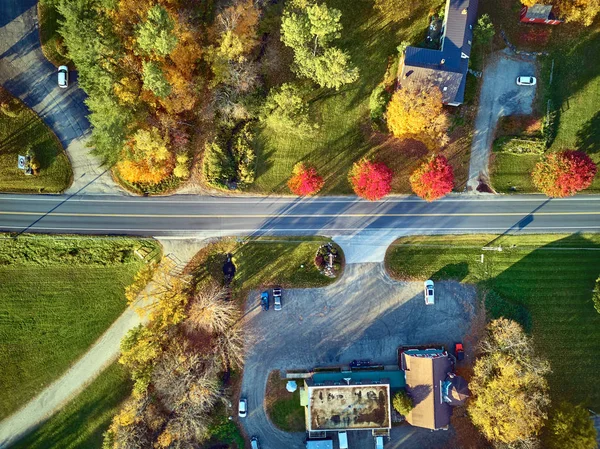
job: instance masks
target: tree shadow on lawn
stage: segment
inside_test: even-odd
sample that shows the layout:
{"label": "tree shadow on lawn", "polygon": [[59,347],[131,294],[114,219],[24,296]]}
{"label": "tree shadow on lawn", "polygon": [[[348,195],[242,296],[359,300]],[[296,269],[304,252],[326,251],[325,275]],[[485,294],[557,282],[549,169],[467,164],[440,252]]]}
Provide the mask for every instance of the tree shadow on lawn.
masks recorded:
{"label": "tree shadow on lawn", "polygon": [[436,280],[444,280],[448,279],[455,280],[461,282],[469,275],[469,264],[466,262],[460,262],[456,263],[448,264],[442,268],[433,274],[432,273],[431,279]]}
{"label": "tree shadow on lawn", "polygon": [[600,112],[597,112],[581,129],[577,131],[577,144],[576,142],[577,149],[584,151],[589,154],[592,153],[596,153],[600,152]]}
{"label": "tree shadow on lawn", "polygon": [[510,251],[487,255],[489,269],[500,272],[486,281],[487,285],[510,303],[526,306],[531,315],[533,337],[540,354],[549,359],[552,369],[549,379],[551,391],[554,397],[583,403],[590,408],[600,408],[600,390],[596,389],[597,375],[600,370],[600,359],[594,356],[600,343],[600,314],[596,313],[591,299],[595,281],[600,271],[600,244],[597,240],[591,241],[581,234],[574,234],[555,242],[538,248],[513,264],[505,268],[506,258],[510,256]]}

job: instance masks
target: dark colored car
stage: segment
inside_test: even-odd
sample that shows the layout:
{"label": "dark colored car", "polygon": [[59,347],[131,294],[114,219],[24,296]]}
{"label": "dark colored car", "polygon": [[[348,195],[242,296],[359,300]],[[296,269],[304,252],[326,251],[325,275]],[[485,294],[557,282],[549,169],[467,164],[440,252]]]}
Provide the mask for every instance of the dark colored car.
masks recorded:
{"label": "dark colored car", "polygon": [[356,368],[365,367],[371,366],[371,361],[369,360],[354,360],[350,363],[350,367],[352,368]]}
{"label": "dark colored car", "polygon": [[464,358],[464,351],[463,344],[461,343],[455,343],[455,356],[457,360],[458,361],[462,361]]}
{"label": "dark colored car", "polygon": [[261,293],[261,303],[262,309],[266,311],[269,310],[269,293],[266,291]]}

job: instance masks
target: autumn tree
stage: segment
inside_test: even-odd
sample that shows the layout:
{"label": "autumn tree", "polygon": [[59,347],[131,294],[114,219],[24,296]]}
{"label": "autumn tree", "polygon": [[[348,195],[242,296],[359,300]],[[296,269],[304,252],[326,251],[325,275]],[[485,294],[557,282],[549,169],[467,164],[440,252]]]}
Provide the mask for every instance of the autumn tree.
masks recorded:
{"label": "autumn tree", "polygon": [[443,110],[442,93],[438,87],[431,85],[420,85],[416,83],[410,83],[395,92],[388,106],[386,115],[388,127],[395,136],[401,138],[412,138],[423,141],[428,147],[444,146],[448,141],[447,131],[449,124],[448,114]]}
{"label": "autumn tree", "polygon": [[512,445],[531,442],[536,439],[547,417],[547,410],[549,403],[548,386],[545,377],[550,371],[548,362],[536,355],[532,342],[516,322],[502,318],[492,321],[488,326],[488,331],[480,346],[482,355],[477,359],[474,368],[474,373],[469,386],[473,396],[468,405],[468,411],[474,424],[479,428],[489,441],[499,444]]}
{"label": "autumn tree", "polygon": [[283,43],[294,50],[294,70],[299,76],[309,78],[316,82],[319,86],[339,89],[342,85],[354,82],[358,79],[358,69],[351,65],[349,54],[338,48],[331,45],[334,40],[338,39],[341,35],[342,26],[340,22],[341,12],[324,4],[319,4],[309,0],[291,2],[284,12],[282,20],[281,33],[281,39]]}
{"label": "autumn tree", "polygon": [[405,392],[407,391],[402,390],[395,394],[393,398],[392,404],[395,410],[402,415],[406,416],[414,407],[412,398]]}
{"label": "autumn tree", "polygon": [[588,412],[584,407],[563,402],[552,412],[551,417],[546,426],[545,437],[545,447],[549,449],[561,449],[565,448],[574,449],[595,449],[598,447],[596,430]]}
{"label": "autumn tree", "polygon": [[532,179],[535,186],[549,197],[562,197],[571,196],[578,192],[587,188],[590,186],[597,172],[597,166],[586,153],[579,151],[575,151],[568,150],[563,152],[545,154],[541,161],[536,164],[532,173]]}
{"label": "autumn tree", "polygon": [[174,159],[168,148],[169,144],[169,139],[165,136],[163,137],[157,128],[150,128],[149,130],[143,129],[138,130],[125,147],[122,161],[117,164],[117,168],[121,176],[127,181],[133,183],[156,184],[165,179],[172,174],[174,165]]}
{"label": "autumn tree", "polygon": [[161,56],[165,56],[171,53],[177,45],[177,37],[173,32],[175,25],[167,10],[162,5],[156,5],[148,10],[147,19],[139,25],[136,35],[139,47],[146,53],[153,53]]}
{"label": "autumn tree", "polygon": [[319,175],[314,167],[305,164],[299,161],[293,168],[291,177],[288,181],[288,186],[291,192],[300,196],[309,196],[318,193],[322,188],[324,184],[323,178]]}
{"label": "autumn tree", "polygon": [[271,88],[261,112],[260,119],[263,123],[277,131],[281,131],[303,135],[307,134],[314,130],[315,126],[311,125],[309,117],[308,107],[302,96],[299,88],[295,84],[285,83],[277,88]]}
{"label": "autumn tree", "polygon": [[237,305],[233,302],[225,300],[226,293],[224,289],[215,285],[208,285],[197,292],[194,296],[191,302],[186,323],[186,327],[193,330],[203,330],[213,334],[224,333],[236,323],[240,317],[240,313]]}
{"label": "autumn tree", "polygon": [[412,173],[410,177],[410,181],[411,187],[414,193],[427,201],[433,201],[442,197],[454,189],[454,176],[452,168],[444,156],[438,156],[432,156],[429,160],[425,162]]}
{"label": "autumn tree", "polygon": [[412,18],[419,5],[412,0],[374,0],[374,6],[382,15],[394,21],[398,21]]}
{"label": "autumn tree", "polygon": [[349,181],[355,193],[361,197],[373,201],[378,200],[390,193],[393,174],[391,170],[384,164],[380,162],[375,162],[366,158],[364,158],[353,164],[352,168],[349,174]]}
{"label": "autumn tree", "polygon": [[585,26],[589,26],[593,24],[596,17],[600,11],[600,0],[554,0],[553,2],[557,9],[559,17],[564,17],[566,22],[574,22],[582,24]]}

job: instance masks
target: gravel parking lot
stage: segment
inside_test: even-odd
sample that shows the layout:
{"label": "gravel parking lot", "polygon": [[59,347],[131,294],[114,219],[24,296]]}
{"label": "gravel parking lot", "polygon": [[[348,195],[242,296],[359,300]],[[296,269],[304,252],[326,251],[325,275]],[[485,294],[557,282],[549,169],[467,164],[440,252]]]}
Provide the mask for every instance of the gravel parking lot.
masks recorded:
{"label": "gravel parking lot", "polygon": [[[252,293],[247,301],[246,312],[246,324],[250,338],[241,394],[248,399],[249,412],[243,423],[248,435],[257,435],[264,449],[303,448],[304,434],[289,434],[276,429],[267,418],[263,408],[264,394],[268,373],[275,369],[310,369],[316,366],[347,364],[354,359],[370,359],[376,363],[393,364],[397,363],[396,352],[399,345],[437,343],[449,346],[455,341],[461,340],[467,330],[474,311],[476,292],[474,287],[453,282],[436,283],[436,305],[425,307],[421,282],[397,282],[388,277],[381,263],[349,264],[342,278],[336,283],[325,288],[284,290],[282,311],[261,311],[259,304],[259,292]],[[452,432],[436,432],[404,426],[393,429],[392,437],[385,447],[394,448],[428,447],[433,448],[443,446]],[[351,441],[365,440],[353,447],[368,448],[375,445],[368,432],[351,432]]]}

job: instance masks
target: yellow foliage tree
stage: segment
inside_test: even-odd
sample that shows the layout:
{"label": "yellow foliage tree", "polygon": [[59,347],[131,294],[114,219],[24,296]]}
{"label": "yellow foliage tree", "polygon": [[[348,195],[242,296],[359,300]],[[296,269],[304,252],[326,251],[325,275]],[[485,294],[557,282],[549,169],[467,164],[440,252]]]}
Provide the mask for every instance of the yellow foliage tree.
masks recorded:
{"label": "yellow foliage tree", "polygon": [[412,138],[423,141],[427,145],[432,148],[445,145],[448,141],[447,131],[449,124],[448,114],[443,110],[442,95],[438,87],[412,83],[398,90],[393,96],[388,106],[386,115],[388,128],[398,138]]}
{"label": "yellow foliage tree", "polygon": [[168,147],[169,141],[168,136],[162,137],[159,130],[153,127],[148,130],[144,129],[138,130],[124,148],[121,161],[116,166],[119,173],[123,179],[129,182],[134,183],[157,184],[171,175],[174,167],[174,157],[170,152]]}
{"label": "yellow foliage tree", "polygon": [[483,354],[475,363],[473,376],[469,385],[473,397],[467,407],[472,420],[490,442],[508,445],[532,441],[536,438],[547,417],[547,408],[549,404],[548,386],[545,377],[550,371],[548,363],[534,354],[533,344],[516,322],[505,319],[499,319],[491,322],[488,328],[488,334],[481,344]]}
{"label": "yellow foliage tree", "polygon": [[583,24],[584,26],[588,26],[592,25],[596,17],[600,11],[600,0],[555,0],[555,5],[558,9],[559,17],[564,17],[567,22],[575,22]]}
{"label": "yellow foliage tree", "polygon": [[521,0],[521,2],[524,6],[529,7],[533,6],[536,4],[545,3],[541,0]]}

